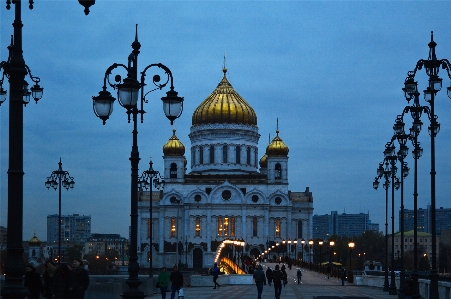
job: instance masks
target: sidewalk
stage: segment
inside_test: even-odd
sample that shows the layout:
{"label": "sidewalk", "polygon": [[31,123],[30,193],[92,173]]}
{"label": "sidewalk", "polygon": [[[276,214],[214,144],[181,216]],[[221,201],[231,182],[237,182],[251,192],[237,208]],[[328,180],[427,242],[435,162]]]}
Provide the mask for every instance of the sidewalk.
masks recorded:
{"label": "sidewalk", "polygon": [[[288,284],[282,288],[281,299],[292,299],[296,298],[305,299],[313,299],[314,296],[350,296],[369,297],[375,299],[396,299],[397,295],[389,295],[381,289],[363,286],[357,286],[345,282],[345,286],[341,286],[341,280],[336,278],[327,279],[328,276],[304,269],[303,270],[302,282],[299,286],[296,282],[296,267],[292,267],[292,270],[286,269],[288,276]],[[210,287],[201,287],[185,288],[185,299],[257,299],[257,290],[255,285],[224,285],[217,289],[213,289],[213,285]],[[263,287],[262,299],[274,299],[274,288],[267,285]],[[265,272],[268,265],[272,270],[276,264],[272,263],[262,263]],[[154,294],[153,298],[159,298],[160,294]],[[169,298],[170,294],[169,292],[166,297]]]}

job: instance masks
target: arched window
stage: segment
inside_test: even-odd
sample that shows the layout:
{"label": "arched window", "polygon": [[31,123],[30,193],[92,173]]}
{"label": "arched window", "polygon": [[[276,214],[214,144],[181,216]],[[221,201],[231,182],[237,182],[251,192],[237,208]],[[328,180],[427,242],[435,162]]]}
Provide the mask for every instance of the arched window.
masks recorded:
{"label": "arched window", "polygon": [[228,147],[229,146],[225,145],[223,147],[223,163],[227,163],[228,159]]}
{"label": "arched window", "polygon": [[176,220],[175,218],[171,218],[171,237],[175,237],[176,235]]}
{"label": "arched window", "polygon": [[303,238],[302,233],[302,220],[298,220],[298,224],[297,227],[298,225],[298,229],[297,236],[298,234],[298,239]]}
{"label": "arched window", "polygon": [[247,164],[250,165],[251,161],[250,163],[251,159],[251,152],[250,147],[247,147]]}
{"label": "arched window", "polygon": [[280,180],[281,178],[281,171],[282,169],[280,164],[278,162],[275,166],[275,178],[276,180]]}
{"label": "arched window", "polygon": [[196,217],[195,222],[196,220],[195,229],[195,234],[196,236],[200,236],[200,217]]}
{"label": "arched window", "polygon": [[203,149],[202,145],[199,149],[199,163],[202,164],[203,164]]}
{"label": "arched window", "polygon": [[241,162],[241,156],[240,158],[241,152],[241,148],[238,144],[236,147],[236,164],[240,164]]}
{"label": "arched window", "polygon": [[170,178],[177,178],[177,167],[176,163],[171,163],[170,168]]}
{"label": "arched window", "polygon": [[279,218],[275,220],[275,236],[276,238],[280,238],[281,232],[281,222]]}
{"label": "arched window", "polygon": [[214,147],[212,144],[210,147],[210,164],[213,164],[214,162]]}

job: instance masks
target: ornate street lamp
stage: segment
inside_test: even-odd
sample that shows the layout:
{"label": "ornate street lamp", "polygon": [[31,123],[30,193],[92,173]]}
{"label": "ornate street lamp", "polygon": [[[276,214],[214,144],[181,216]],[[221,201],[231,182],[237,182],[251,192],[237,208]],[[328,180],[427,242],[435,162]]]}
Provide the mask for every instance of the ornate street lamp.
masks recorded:
{"label": "ornate street lamp", "polygon": [[[131,164],[131,228],[129,258],[130,260],[128,269],[129,277],[126,282],[129,288],[122,295],[123,298],[144,298],[145,294],[138,289],[141,282],[138,277],[139,267],[137,253],[138,203],[138,174],[139,154],[137,140],[137,118],[139,113],[141,116],[141,122],[143,122],[144,108],[144,103],[148,103],[146,97],[150,92],[164,88],[170,82],[170,89],[162,99],[163,105],[163,111],[172,124],[181,114],[183,109],[183,98],[179,97],[174,89],[172,74],[168,67],[160,63],[147,65],[141,73],[140,80],[138,82],[138,56],[141,45],[138,41],[137,24],[136,29],[135,39],[132,45],[133,50],[129,56],[127,65],[115,63],[106,70],[104,78],[104,85],[98,96],[93,96],[93,106],[94,112],[105,124],[113,110],[113,103],[115,99],[107,89],[107,84],[113,88],[118,90],[118,100],[120,105],[127,109],[129,123],[131,115],[133,120],[132,143],[132,149],[130,158]],[[145,82],[146,72],[151,68],[157,68],[164,71],[167,78],[161,84],[161,77],[157,74],[152,77],[152,82],[155,88],[148,91],[143,90],[147,85]],[[116,83],[110,82],[110,75],[115,68],[123,68],[127,73],[127,77],[123,80],[119,74],[114,77]]]}
{"label": "ornate street lamp", "polygon": [[318,242],[320,251],[319,266],[319,272],[321,272],[322,264],[322,248],[324,241],[320,239]]}
{"label": "ornate street lamp", "polygon": [[352,241],[351,240],[348,244],[348,245],[350,252],[350,281],[348,282],[352,283],[353,282],[353,278],[352,263],[352,251],[355,246],[355,243]]}
{"label": "ornate street lamp", "polygon": [[285,239],[283,239],[282,242],[283,245],[284,243],[285,247],[284,245],[285,249],[284,247],[285,251],[283,257],[283,262],[285,262],[286,250],[286,245],[285,246],[286,243]]}
{"label": "ornate street lamp", "polygon": [[[2,87],[6,77],[9,82],[9,123],[8,180],[7,242],[5,268],[4,272],[5,276],[5,282],[1,292],[3,298],[24,298],[28,295],[28,291],[23,285],[23,277],[25,273],[25,265],[23,264],[22,255],[24,251],[22,243],[23,239],[23,178],[24,174],[23,167],[23,107],[30,102],[30,95],[37,103],[43,95],[43,88],[39,86],[40,79],[32,75],[30,69],[25,63],[23,55],[23,50],[22,31],[23,25],[21,17],[22,13],[21,7],[23,1],[16,1],[6,0],[6,10],[11,10],[11,4],[14,4],[14,8],[15,18],[13,22],[13,35],[11,39],[11,43],[8,47],[8,60],[0,62],[0,105],[6,101],[7,97],[7,90]],[[25,79],[27,75],[34,84],[28,91],[28,83]],[[29,8],[33,9],[33,0],[28,0]]]}
{"label": "ornate street lamp", "polygon": [[293,241],[295,249],[295,266],[297,266],[298,262],[297,249],[297,245],[298,241],[299,240],[295,239]]}
{"label": "ornate street lamp", "polygon": [[47,177],[47,181],[44,183],[48,190],[51,186],[55,190],[59,189],[58,206],[58,263],[61,264],[61,222],[62,224],[61,217],[61,191],[63,186],[66,190],[73,189],[75,184],[74,178],[70,176],[69,172],[62,170],[62,166],[61,157],[58,164],[59,166],[58,170],[53,171],[49,177]]}
{"label": "ornate street lamp", "polygon": [[[335,244],[336,243],[332,240],[329,240],[329,252],[330,250],[329,255],[330,255],[329,257],[329,261],[331,272],[333,269],[333,248]],[[328,275],[330,274],[332,273],[328,273]]]}
{"label": "ornate street lamp", "polygon": [[[442,84],[442,78],[438,77],[440,68],[446,70],[449,79],[451,79],[451,63],[446,59],[437,60],[435,50],[436,44],[433,38],[433,32],[431,32],[431,40],[428,45],[429,47],[429,55],[427,60],[421,59],[417,62],[414,70],[409,72],[404,84],[403,91],[408,102],[418,94],[418,87],[415,78],[416,73],[424,67],[428,78],[428,85],[424,91],[424,99],[430,104],[430,112],[429,116],[430,124],[428,128],[431,140],[431,218],[432,250],[432,265],[429,276],[430,280],[430,290],[429,299],[439,299],[438,290],[437,253],[436,252],[437,247],[436,240],[436,196],[435,179],[436,175],[435,166],[435,137],[438,133],[440,129],[440,125],[437,121],[437,115],[435,115],[435,95],[441,90]],[[447,89],[448,98],[451,98],[451,85]],[[414,298],[419,298],[419,294],[414,292]]]}
{"label": "ornate street lamp", "polygon": [[149,204],[149,247],[150,245],[149,254],[149,276],[151,280],[153,277],[153,270],[152,265],[153,261],[152,252],[153,245],[152,244],[153,236],[152,213],[152,204],[153,200],[152,189],[152,184],[157,190],[164,189],[165,183],[164,179],[161,176],[159,172],[153,169],[153,163],[150,159],[149,165],[149,169],[144,171],[139,179],[138,183],[140,188],[146,190],[150,189]]}
{"label": "ornate street lamp", "polygon": [[311,262],[312,256],[312,250],[314,242],[313,239],[311,239],[308,241],[309,247],[309,256],[310,256],[309,258],[310,270],[312,270],[312,260]]}
{"label": "ornate street lamp", "polygon": [[278,251],[278,261],[280,264],[280,246],[279,248],[280,243],[278,242],[276,242],[276,246]]}

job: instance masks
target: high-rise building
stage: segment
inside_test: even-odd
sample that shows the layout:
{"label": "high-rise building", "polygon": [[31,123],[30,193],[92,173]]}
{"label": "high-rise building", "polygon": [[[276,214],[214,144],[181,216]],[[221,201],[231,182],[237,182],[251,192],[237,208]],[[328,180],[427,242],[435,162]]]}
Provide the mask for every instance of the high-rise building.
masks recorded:
{"label": "high-rise building", "polygon": [[[142,192],[139,201],[139,263],[144,267],[149,266],[148,260],[152,257],[155,268],[180,262],[194,268],[211,267],[222,242],[227,239],[241,239],[246,243],[245,248],[238,246],[238,253],[251,256],[259,256],[269,246],[281,244],[278,249],[281,255],[287,255],[287,247],[291,257],[300,252],[300,239],[311,239],[311,219],[313,208],[313,197],[308,187],[303,191],[291,191],[288,184],[289,170],[288,146],[282,139],[278,127],[274,137],[263,154],[259,155],[258,146],[259,136],[256,112],[235,90],[229,82],[224,68],[224,75],[217,87],[193,112],[189,138],[191,142],[190,152],[185,159],[185,147],[174,132],[163,148],[164,171],[165,187],[163,192]],[[287,242],[283,244],[284,240],[298,240],[298,244]],[[191,164],[191,172],[187,172],[187,163]],[[149,215],[149,202],[152,206],[152,215]]]}
{"label": "high-rise building", "polygon": [[[91,216],[80,215],[78,214],[74,214],[72,215],[61,215],[61,241],[74,243],[82,246],[91,235]],[[58,244],[58,233],[59,229],[58,224],[59,218],[57,214],[47,215],[47,245]]]}
{"label": "high-rise building", "polygon": [[[436,234],[440,235],[442,230],[446,230],[451,229],[451,208],[445,208],[441,207],[435,211],[436,217]],[[431,207],[429,204],[426,209],[419,208],[417,214],[417,231],[431,233]],[[404,209],[404,230],[406,231],[414,229],[414,210]],[[399,226],[401,223],[400,219],[401,217],[401,209],[399,212]]]}
{"label": "high-rise building", "polygon": [[323,239],[326,240],[332,235],[345,236],[349,237],[360,236],[363,232],[368,230],[379,231],[379,224],[373,223],[372,224],[368,214],[363,213],[355,214],[339,214],[335,211],[332,211],[330,215],[327,214],[323,215],[314,215],[312,219],[313,231],[313,238]]}

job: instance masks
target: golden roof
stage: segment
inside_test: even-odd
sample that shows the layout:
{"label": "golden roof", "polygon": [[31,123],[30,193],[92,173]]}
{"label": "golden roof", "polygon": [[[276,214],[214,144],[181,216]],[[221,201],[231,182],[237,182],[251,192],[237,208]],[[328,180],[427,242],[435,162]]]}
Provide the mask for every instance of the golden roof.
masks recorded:
{"label": "golden roof", "polygon": [[282,140],[278,135],[280,130],[276,130],[276,136],[272,141],[267,147],[266,150],[266,154],[269,156],[287,156],[289,151],[288,147]]}
{"label": "golden roof", "polygon": [[185,147],[177,137],[175,134],[176,130],[174,128],[173,130],[173,135],[163,147],[163,152],[165,156],[183,156],[185,152]]}
{"label": "golden roof", "polygon": [[36,236],[35,234],[29,241],[30,242],[28,242],[30,246],[38,246],[42,243],[41,242]]}
{"label": "golden roof", "polygon": [[268,155],[265,153],[262,157],[259,162],[259,164],[261,168],[267,168],[267,159]]}
{"label": "golden roof", "polygon": [[251,106],[235,91],[227,79],[226,75],[227,69],[223,68],[224,75],[217,87],[195,110],[192,117],[192,126],[196,125],[218,123],[222,124],[226,123],[231,124],[236,124],[257,125],[257,117],[255,112]]}

